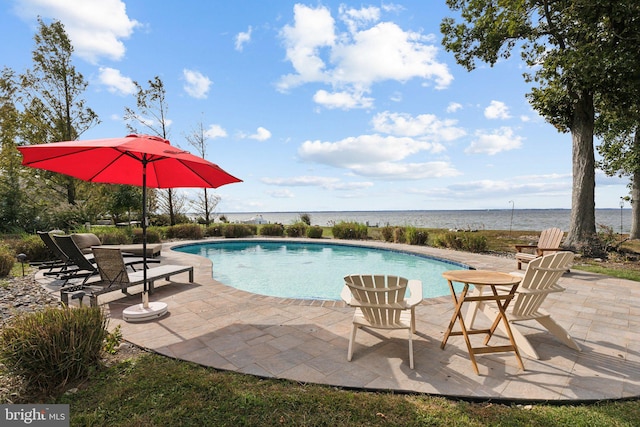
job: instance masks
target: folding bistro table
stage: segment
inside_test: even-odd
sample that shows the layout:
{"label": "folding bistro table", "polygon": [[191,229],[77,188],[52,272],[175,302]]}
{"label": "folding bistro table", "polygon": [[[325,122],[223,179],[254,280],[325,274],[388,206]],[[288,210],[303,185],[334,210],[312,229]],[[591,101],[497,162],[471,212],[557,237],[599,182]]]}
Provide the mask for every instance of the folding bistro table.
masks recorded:
{"label": "folding bistro table", "polygon": [[[451,270],[443,273],[443,277],[448,281],[455,308],[454,312],[441,344],[443,350],[449,337],[453,335],[463,335],[475,373],[479,375],[479,372],[475,357],[476,354],[481,354],[514,351],[521,369],[525,369],[517,347],[505,312],[517,289],[522,278],[507,273],[479,270]],[[498,314],[489,329],[467,329],[462,313],[462,307],[465,302],[477,302],[482,301],[488,303],[495,302],[498,309]],[[500,346],[486,346],[492,336],[500,321],[502,321],[511,344]],[[487,334],[484,341],[484,347],[472,347],[469,337],[472,334]],[[492,292],[479,295],[468,295],[470,284],[479,287],[489,287]],[[464,283],[464,288],[458,297],[452,282]],[[455,324],[457,318],[461,331],[452,331]]]}

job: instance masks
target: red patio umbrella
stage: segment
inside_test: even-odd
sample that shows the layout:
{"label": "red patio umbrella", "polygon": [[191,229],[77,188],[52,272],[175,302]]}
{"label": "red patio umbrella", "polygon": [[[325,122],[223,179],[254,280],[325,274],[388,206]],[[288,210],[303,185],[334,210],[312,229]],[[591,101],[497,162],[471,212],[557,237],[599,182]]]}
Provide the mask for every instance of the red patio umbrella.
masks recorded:
{"label": "red patio umbrella", "polygon": [[122,138],[115,138],[79,141],[69,141],[17,147],[23,156],[22,165],[69,175],[85,181],[93,182],[141,186],[143,190],[143,222],[142,220],[144,275],[143,305],[148,309],[148,286],[146,272],[147,187],[166,188],[190,187],[195,188],[216,188],[223,185],[242,181],[214,164],[171,145],[168,140],[154,136],[133,134]]}

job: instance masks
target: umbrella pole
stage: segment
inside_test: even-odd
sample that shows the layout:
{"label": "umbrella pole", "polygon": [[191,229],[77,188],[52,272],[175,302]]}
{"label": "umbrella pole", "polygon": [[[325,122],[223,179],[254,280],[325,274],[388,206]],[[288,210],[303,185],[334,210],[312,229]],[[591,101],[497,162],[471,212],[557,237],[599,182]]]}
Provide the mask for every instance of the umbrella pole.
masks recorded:
{"label": "umbrella pole", "polygon": [[143,308],[147,309],[149,306],[148,285],[147,280],[147,198],[146,175],[147,160],[145,155],[142,160],[142,201],[143,205],[142,209],[143,215],[142,222],[143,256]]}

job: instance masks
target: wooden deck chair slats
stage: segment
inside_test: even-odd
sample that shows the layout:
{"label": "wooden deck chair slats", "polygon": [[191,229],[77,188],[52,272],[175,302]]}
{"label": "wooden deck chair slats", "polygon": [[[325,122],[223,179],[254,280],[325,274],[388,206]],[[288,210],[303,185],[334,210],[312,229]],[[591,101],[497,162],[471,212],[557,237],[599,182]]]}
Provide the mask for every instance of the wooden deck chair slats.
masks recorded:
{"label": "wooden deck chair slats", "polygon": [[[574,259],[574,253],[566,251],[559,251],[530,261],[512,302],[507,311],[507,316],[516,342],[520,351],[525,353],[534,358],[539,359],[539,355],[528,340],[518,328],[516,323],[530,320],[534,320],[544,327],[556,338],[565,345],[580,352],[580,347],[565,329],[554,320],[549,313],[541,308],[547,297],[551,293],[565,291],[557,282],[561,276],[568,271]],[[472,326],[476,310],[484,312],[489,318],[494,318],[497,310],[484,303],[471,304],[467,313],[467,318]]]}
{"label": "wooden deck chair slats", "polygon": [[[422,300],[421,281],[409,281],[405,278],[396,276],[372,275],[350,275],[345,277],[345,288],[342,295],[344,300],[350,305],[356,307],[352,323],[347,359],[352,361],[353,349],[357,330],[362,327],[368,327],[378,329],[407,329],[408,333],[410,369],[414,368],[412,335],[415,330],[415,318],[414,307]],[[406,289],[410,282],[413,288],[411,303],[405,300]]]}
{"label": "wooden deck chair slats", "polygon": [[560,246],[564,234],[562,230],[558,228],[550,228],[542,231],[537,244],[535,245],[516,245],[516,254],[517,268],[521,269],[523,264],[545,255],[554,253],[562,250]]}

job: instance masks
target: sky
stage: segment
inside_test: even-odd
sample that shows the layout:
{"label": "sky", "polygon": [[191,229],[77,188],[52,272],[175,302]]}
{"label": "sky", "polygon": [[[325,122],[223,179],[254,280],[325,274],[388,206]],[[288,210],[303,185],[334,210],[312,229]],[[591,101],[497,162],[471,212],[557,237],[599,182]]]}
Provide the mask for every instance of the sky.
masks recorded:
{"label": "sky", "polygon": [[[442,47],[439,26],[444,17],[454,16],[443,0],[404,0],[385,2],[256,0],[160,2],[148,0],[6,0],[0,3],[0,65],[21,73],[32,67],[31,59],[38,15],[47,23],[54,19],[63,23],[74,47],[73,64],[89,84],[84,94],[85,104],[97,113],[101,122],[81,135],[80,139],[118,137],[128,134],[123,118],[125,107],[136,108],[134,81],[146,88],[157,75],[165,85],[170,142],[196,154],[186,139],[202,126],[207,137],[206,158],[244,181],[218,188],[218,212],[309,212],[320,211],[571,208],[572,178],[571,134],[561,134],[533,110],[525,98],[530,89],[522,74],[528,71],[518,52],[491,67],[481,62],[471,73],[456,63],[454,56]],[[620,197],[628,195],[627,180],[596,173],[596,208],[620,208]],[[191,198],[196,190],[179,190]]]}

